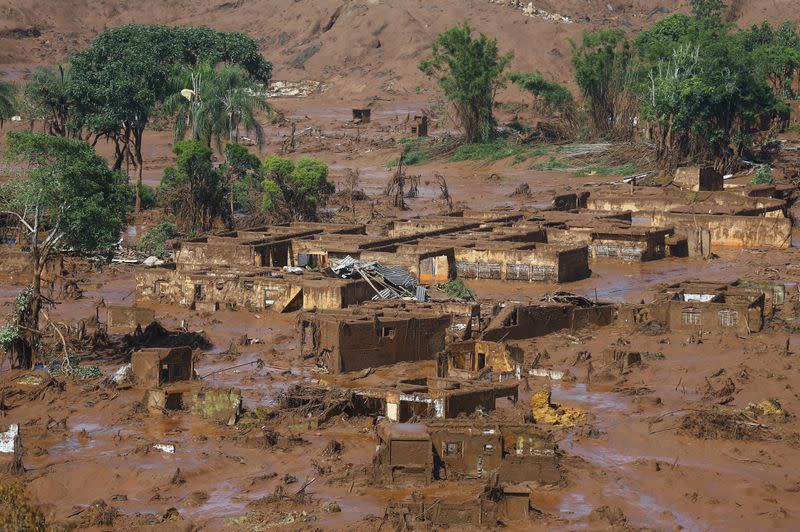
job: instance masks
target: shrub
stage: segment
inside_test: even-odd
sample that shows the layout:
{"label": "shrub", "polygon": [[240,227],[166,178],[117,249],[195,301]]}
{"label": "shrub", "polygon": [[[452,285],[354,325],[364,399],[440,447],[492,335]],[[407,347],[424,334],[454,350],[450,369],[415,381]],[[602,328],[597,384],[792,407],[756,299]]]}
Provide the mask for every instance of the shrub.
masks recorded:
{"label": "shrub", "polygon": [[168,250],[166,246],[166,241],[175,237],[177,233],[174,225],[166,220],[162,220],[156,225],[149,229],[141,238],[138,244],[137,248],[140,252],[163,258],[168,255]]}
{"label": "shrub", "polygon": [[774,178],[771,172],[771,168],[767,165],[763,165],[758,168],[754,177],[752,179],[750,183],[756,185],[771,184],[774,182]]}
{"label": "shrub", "polygon": [[157,195],[155,189],[143,183],[138,183],[137,185],[140,201],[140,205],[141,209],[145,210],[150,209],[156,206],[157,202]]}

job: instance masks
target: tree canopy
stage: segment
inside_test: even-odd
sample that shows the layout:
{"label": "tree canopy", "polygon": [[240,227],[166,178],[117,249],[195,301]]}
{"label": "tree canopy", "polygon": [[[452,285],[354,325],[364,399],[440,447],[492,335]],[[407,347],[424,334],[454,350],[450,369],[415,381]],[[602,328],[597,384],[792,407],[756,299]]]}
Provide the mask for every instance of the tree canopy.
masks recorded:
{"label": "tree canopy", "polygon": [[465,134],[467,143],[484,142],[490,140],[494,132],[495,123],[492,110],[496,91],[504,86],[505,79],[502,74],[513,58],[513,51],[501,56],[496,39],[490,39],[481,33],[477,38],[473,38],[470,26],[466,22],[462,25],[448,29],[437,37],[432,46],[432,58],[419,63],[419,69],[429,76],[437,76],[439,85],[454,108]]}
{"label": "tree canopy", "polygon": [[256,80],[266,83],[271,77],[272,65],[258,53],[258,44],[245,34],[220,32],[204,27],[173,27],[158,25],[129,24],[101,32],[90,48],[74,55],[71,60],[71,85],[76,104],[75,120],[78,127],[84,127],[98,137],[103,136],[114,141],[117,147],[114,168],[120,168],[124,157],[132,151],[138,170],[138,179],[141,183],[142,161],[142,135],[157,103],[162,102],[172,93],[170,80],[176,68],[183,65],[192,66],[205,62],[213,65],[222,62],[240,65]]}
{"label": "tree canopy", "polygon": [[183,231],[200,232],[209,231],[218,219],[230,224],[231,214],[228,209],[227,195],[228,191],[227,184],[221,172],[213,168],[211,150],[205,143],[195,140],[185,140],[174,143],[173,151],[177,156],[176,166],[166,168],[159,189],[160,202],[176,216],[178,228]]}
{"label": "tree canopy", "polygon": [[[0,126],[3,122],[3,121],[9,118],[14,114],[16,105],[16,98],[14,85],[9,82],[0,81]],[[0,71],[0,80],[6,74],[2,71]]]}
{"label": "tree canopy", "polygon": [[[770,31],[752,30],[748,32],[734,31],[719,20],[721,8],[716,1],[695,10],[695,16],[670,15],[645,30],[637,37],[636,44],[646,79],[639,87],[642,103],[642,115],[654,125],[657,156],[664,167],[671,168],[688,159],[713,162],[721,169],[725,169],[752,144],[750,132],[759,116],[773,114],[781,105],[777,96],[794,68],[789,60],[788,66],[777,61],[767,61],[764,41],[771,41],[771,37],[764,37]],[[766,82],[770,74],[775,75],[775,90]]]}
{"label": "tree canopy", "polygon": [[539,71],[526,73],[522,72],[514,72],[508,75],[509,80],[516,84],[521,88],[529,92],[542,102],[547,110],[554,113],[564,113],[569,112],[574,105],[574,100],[569,90],[559,83],[546,79]]}
{"label": "tree canopy", "polygon": [[311,158],[300,158],[296,164],[289,160],[276,155],[266,158],[261,171],[265,177],[263,206],[265,210],[279,218],[295,220],[316,220],[318,216],[318,209],[335,189],[334,185],[327,180],[328,174],[328,167],[324,162]]}
{"label": "tree canopy", "polygon": [[21,173],[0,185],[0,211],[18,221],[23,234],[27,235],[25,245],[30,249],[33,266],[33,281],[31,287],[21,294],[13,323],[0,334],[15,366],[26,368],[30,367],[39,345],[39,316],[41,308],[41,277],[45,266],[50,258],[64,249],[80,252],[92,252],[106,248],[118,242],[130,203],[131,191],[123,174],[109,170],[106,160],[97,155],[88,143],[70,138],[26,132],[9,132],[7,155],[21,169]]}
{"label": "tree canopy", "polygon": [[628,89],[635,81],[636,71],[632,61],[633,55],[630,44],[623,30],[611,29],[583,33],[581,44],[571,43],[573,51],[572,60],[577,84],[586,102],[596,135],[629,138],[632,128],[631,120],[635,114],[636,103]]}
{"label": "tree canopy", "polygon": [[216,145],[220,152],[223,139],[234,143],[238,143],[240,126],[254,133],[258,146],[263,145],[264,138],[263,129],[256,118],[256,111],[269,111],[270,107],[264,95],[264,86],[251,78],[243,68],[235,65],[223,64],[216,67],[209,63],[202,63],[194,67],[186,67],[177,75],[173,77],[172,94],[165,100],[165,109],[170,113],[175,115],[175,139],[183,139],[188,131],[192,139],[205,141],[209,146],[213,137],[216,141]]}

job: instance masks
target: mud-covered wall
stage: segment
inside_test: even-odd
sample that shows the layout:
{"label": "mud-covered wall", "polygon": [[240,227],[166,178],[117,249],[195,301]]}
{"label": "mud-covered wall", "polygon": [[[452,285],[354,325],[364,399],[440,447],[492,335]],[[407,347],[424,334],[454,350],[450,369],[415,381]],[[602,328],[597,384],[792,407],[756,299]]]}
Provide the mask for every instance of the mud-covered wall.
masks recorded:
{"label": "mud-covered wall", "polygon": [[791,241],[792,222],[789,218],[769,216],[740,216],[655,212],[653,216],[654,225],[663,226],[674,226],[679,229],[696,227],[710,231],[712,248],[717,247],[770,247],[782,249],[790,247]]}
{"label": "mud-covered wall", "polygon": [[138,326],[145,327],[155,320],[155,313],[153,309],[138,307],[134,307],[111,305],[107,307],[107,327],[110,329],[120,329],[133,330]]}
{"label": "mud-covered wall", "polygon": [[180,247],[175,254],[175,261],[179,269],[186,270],[196,270],[217,267],[252,268],[261,266],[261,255],[254,250],[252,246],[239,243],[203,242],[182,242]]}
{"label": "mud-covered wall", "polygon": [[470,279],[485,279],[562,282],[584,278],[589,275],[588,258],[588,250],[584,247],[572,249],[565,249],[554,246],[541,245],[533,249],[520,249],[500,250],[492,249],[456,248],[455,253],[456,268],[458,277]]}
{"label": "mud-covered wall", "polygon": [[394,364],[398,362],[424,360],[431,359],[445,347],[445,334],[451,322],[450,315],[436,317],[416,317],[404,319],[378,317],[374,320],[359,322],[349,322],[332,319],[321,320],[318,324],[319,331],[317,352],[320,357],[325,353],[323,362],[331,373],[358,371],[368,367],[374,367]]}
{"label": "mud-covered wall", "polygon": [[703,333],[745,336],[753,332],[759,332],[763,327],[763,302],[758,302],[751,304],[732,303],[669,301],[666,307],[666,323],[670,330],[675,331],[697,332],[702,331]]}
{"label": "mud-covered wall", "polygon": [[439,476],[451,480],[465,477],[490,478],[499,472],[503,457],[501,436],[497,429],[481,429],[437,427],[428,427],[434,451],[434,464],[441,464]]}
{"label": "mud-covered wall", "polygon": [[580,247],[576,248],[558,251],[558,282],[571,282],[589,277],[591,273],[588,262],[589,254],[588,247]]}
{"label": "mud-covered wall", "polygon": [[484,340],[494,341],[524,339],[542,336],[565,329],[574,331],[589,326],[604,326],[613,323],[617,316],[617,308],[611,305],[603,305],[587,308],[574,307],[569,305],[544,305],[527,307],[521,306],[508,307],[499,313],[487,327],[482,336]]}
{"label": "mud-covered wall", "polygon": [[[32,256],[29,252],[23,251],[15,246],[7,245],[0,245],[0,271],[3,275],[10,276],[32,276],[33,270],[33,263]],[[63,268],[63,258],[59,255],[54,255],[48,260],[42,273],[43,280],[50,281],[54,281],[62,274]]]}

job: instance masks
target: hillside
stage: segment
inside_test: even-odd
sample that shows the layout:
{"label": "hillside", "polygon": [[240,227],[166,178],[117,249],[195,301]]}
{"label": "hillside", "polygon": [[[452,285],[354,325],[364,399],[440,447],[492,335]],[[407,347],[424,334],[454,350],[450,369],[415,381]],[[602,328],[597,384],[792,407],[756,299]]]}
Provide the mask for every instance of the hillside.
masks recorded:
{"label": "hillside", "polygon": [[[515,50],[514,69],[538,69],[562,83],[572,80],[569,65],[570,39],[578,38],[583,30],[617,26],[633,32],[668,13],[689,8],[686,0],[553,0],[537,2],[534,9],[525,2],[510,0],[446,0],[428,3],[417,0],[174,0],[168,3],[161,0],[142,0],[138,2],[63,0],[55,3],[47,0],[3,0],[0,12],[0,64],[10,78],[22,78],[31,65],[63,62],[72,52],[87,47],[100,30],[130,22],[209,26],[222,30],[242,30],[260,42],[264,55],[275,63],[275,80],[323,80],[331,87],[331,94],[361,99],[379,94],[405,93],[433,85],[416,70],[416,63],[429,53],[430,43],[441,30],[467,19],[476,29],[498,38],[502,50]],[[742,27],[766,19],[776,21],[786,18],[792,0],[735,0],[727,16]]]}

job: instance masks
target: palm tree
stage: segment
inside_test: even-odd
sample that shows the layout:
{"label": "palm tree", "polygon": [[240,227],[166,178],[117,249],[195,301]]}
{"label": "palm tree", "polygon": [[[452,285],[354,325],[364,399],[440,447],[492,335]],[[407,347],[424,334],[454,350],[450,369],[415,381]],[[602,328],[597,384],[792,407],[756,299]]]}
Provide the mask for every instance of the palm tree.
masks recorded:
{"label": "palm tree", "polygon": [[[2,127],[5,120],[10,118],[14,115],[15,103],[15,87],[11,82],[0,81],[0,127]],[[0,70],[0,80],[5,77],[5,72]]]}
{"label": "palm tree", "polygon": [[264,141],[264,132],[255,115],[259,111],[271,112],[271,108],[266,99],[263,86],[252,79],[245,70],[237,66],[224,64],[216,68],[206,63],[202,63],[193,68],[184,70],[176,77],[174,93],[165,101],[165,111],[176,116],[174,132],[176,140],[184,138],[188,131],[193,139],[204,141],[209,147],[213,137],[220,152],[223,138],[232,143],[239,143],[239,130],[253,131],[257,143],[260,148]]}

